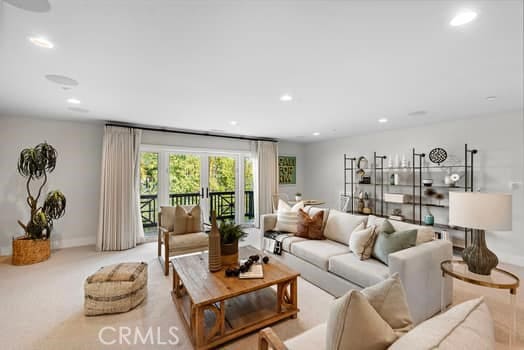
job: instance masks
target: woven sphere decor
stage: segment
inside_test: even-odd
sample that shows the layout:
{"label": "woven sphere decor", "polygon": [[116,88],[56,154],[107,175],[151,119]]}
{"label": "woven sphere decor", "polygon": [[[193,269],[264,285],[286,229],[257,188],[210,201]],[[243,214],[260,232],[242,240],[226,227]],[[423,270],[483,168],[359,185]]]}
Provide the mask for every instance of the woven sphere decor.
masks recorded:
{"label": "woven sphere decor", "polygon": [[430,161],[434,163],[439,165],[447,159],[447,152],[442,148],[434,148],[434,149],[430,151],[429,156]]}

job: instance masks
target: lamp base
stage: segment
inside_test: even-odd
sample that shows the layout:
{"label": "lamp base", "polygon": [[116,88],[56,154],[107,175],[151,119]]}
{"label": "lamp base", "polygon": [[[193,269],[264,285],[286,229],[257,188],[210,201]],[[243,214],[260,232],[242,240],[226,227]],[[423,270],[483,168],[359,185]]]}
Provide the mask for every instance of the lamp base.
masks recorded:
{"label": "lamp base", "polygon": [[492,269],[498,265],[498,257],[491,251],[487,247],[485,239],[485,230],[473,230],[472,239],[472,244],[463,250],[462,255],[464,261],[467,265],[470,272],[482,275],[490,275]]}

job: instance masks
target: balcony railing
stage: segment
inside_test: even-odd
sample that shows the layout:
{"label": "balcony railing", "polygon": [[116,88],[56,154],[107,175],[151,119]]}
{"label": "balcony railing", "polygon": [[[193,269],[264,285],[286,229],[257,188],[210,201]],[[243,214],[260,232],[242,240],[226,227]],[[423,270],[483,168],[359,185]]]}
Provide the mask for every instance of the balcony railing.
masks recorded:
{"label": "balcony railing", "polygon": [[[217,220],[234,220],[235,216],[235,192],[210,192],[210,201],[211,211],[215,210],[217,215]],[[158,195],[143,194],[141,197],[141,214],[144,227],[152,227],[157,226],[157,214],[159,210],[158,201]],[[169,194],[169,203],[171,206],[180,205],[195,205],[201,202],[200,193],[196,192],[197,193]],[[244,191],[245,214],[245,218],[250,219],[254,219],[254,195],[253,191]]]}

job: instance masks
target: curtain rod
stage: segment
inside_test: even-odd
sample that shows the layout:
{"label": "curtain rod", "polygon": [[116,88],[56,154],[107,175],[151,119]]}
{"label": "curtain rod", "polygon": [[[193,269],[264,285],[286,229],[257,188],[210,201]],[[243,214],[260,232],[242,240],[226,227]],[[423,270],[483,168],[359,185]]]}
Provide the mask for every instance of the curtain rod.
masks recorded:
{"label": "curtain rod", "polygon": [[260,141],[277,142],[279,141],[271,138],[258,137],[236,136],[232,135],[216,134],[205,132],[186,130],[157,127],[137,124],[116,122],[108,122],[104,125],[109,126],[124,127],[145,130],[150,131],[174,133],[199,136],[216,137],[232,139],[246,140],[253,141]]}

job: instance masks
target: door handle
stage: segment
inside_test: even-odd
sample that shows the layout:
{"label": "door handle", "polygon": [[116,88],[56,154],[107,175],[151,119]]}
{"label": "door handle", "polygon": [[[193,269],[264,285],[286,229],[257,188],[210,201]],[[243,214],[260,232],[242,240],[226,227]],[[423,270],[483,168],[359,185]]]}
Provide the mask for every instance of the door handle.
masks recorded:
{"label": "door handle", "polygon": [[201,191],[201,197],[203,200],[204,196],[204,189],[202,186]]}
{"label": "door handle", "polygon": [[209,189],[210,188],[206,187],[206,198],[209,198]]}

